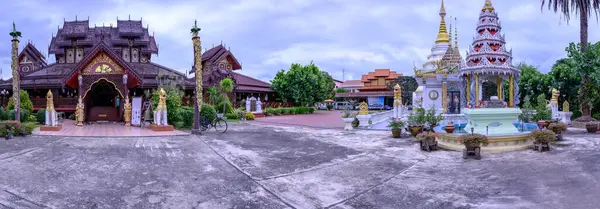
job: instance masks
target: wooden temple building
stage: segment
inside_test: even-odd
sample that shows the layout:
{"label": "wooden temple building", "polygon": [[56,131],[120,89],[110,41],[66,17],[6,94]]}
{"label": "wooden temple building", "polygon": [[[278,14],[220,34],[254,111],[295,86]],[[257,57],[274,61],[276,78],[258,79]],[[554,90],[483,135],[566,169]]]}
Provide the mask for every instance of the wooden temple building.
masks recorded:
{"label": "wooden temple building", "polygon": [[[74,21],[65,21],[63,25],[51,39],[47,53],[55,56],[54,63],[49,64],[44,55],[32,43],[27,43],[18,55],[20,82],[20,88],[28,92],[34,105],[34,111],[45,108],[46,102],[45,96],[49,90],[53,93],[55,109],[59,112],[74,112],[79,96],[83,97],[86,113],[86,120],[122,121],[123,98],[144,97],[144,92],[158,88],[161,83],[174,82],[185,92],[182,105],[190,105],[195,85],[194,78],[188,78],[186,74],[152,62],[153,55],[158,55],[159,49],[155,39],[143,25],[141,20],[118,20],[116,26],[89,27],[89,20],[76,20]],[[234,80],[235,90],[230,96],[232,102],[237,103],[249,96],[259,97],[264,101],[276,97],[270,88],[270,84],[236,72],[242,69],[241,64],[231,52],[221,44],[205,51],[202,56],[204,94],[208,96],[205,89],[216,84],[226,77]],[[12,79],[0,81],[0,89],[6,89],[12,96]],[[193,51],[190,44],[189,56],[193,58]]]}
{"label": "wooden temple building", "polygon": [[388,84],[395,81],[399,76],[404,76],[388,69],[376,69],[373,71],[361,76],[361,80],[349,80],[341,84],[340,88],[344,88],[349,91],[345,93],[336,93],[336,98],[351,99],[361,102],[366,101],[370,108],[377,109],[386,107],[393,107],[393,90],[390,89]]}

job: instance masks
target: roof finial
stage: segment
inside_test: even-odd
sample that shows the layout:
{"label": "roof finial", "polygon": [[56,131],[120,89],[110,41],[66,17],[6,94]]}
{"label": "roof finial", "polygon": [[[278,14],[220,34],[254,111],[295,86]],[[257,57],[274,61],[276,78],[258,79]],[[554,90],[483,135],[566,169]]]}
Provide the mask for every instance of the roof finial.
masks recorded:
{"label": "roof finial", "polygon": [[457,23],[457,19],[455,16],[455,37],[454,35],[455,39],[455,43],[454,45],[457,50],[458,48],[458,34]]}
{"label": "roof finial", "polygon": [[13,21],[13,31],[9,33],[11,34],[8,35],[12,36],[13,39],[18,39],[16,38],[21,37],[21,32],[17,31],[16,29],[16,25]]}
{"label": "roof finial", "polygon": [[451,49],[452,47],[452,23],[450,23],[449,26],[449,45]]}
{"label": "roof finial", "polygon": [[221,39],[221,44],[219,45],[223,45],[223,41]]}
{"label": "roof finial", "polygon": [[493,8],[491,0],[486,0],[484,7],[483,6],[482,10],[488,10],[492,11],[494,10],[494,6]]}
{"label": "roof finial", "polygon": [[442,0],[441,8],[440,11],[439,15],[441,16],[441,20],[439,28],[439,31],[437,36],[436,43],[447,43],[449,42],[448,38],[447,27],[446,29],[445,19],[446,11],[444,5],[444,1]]}

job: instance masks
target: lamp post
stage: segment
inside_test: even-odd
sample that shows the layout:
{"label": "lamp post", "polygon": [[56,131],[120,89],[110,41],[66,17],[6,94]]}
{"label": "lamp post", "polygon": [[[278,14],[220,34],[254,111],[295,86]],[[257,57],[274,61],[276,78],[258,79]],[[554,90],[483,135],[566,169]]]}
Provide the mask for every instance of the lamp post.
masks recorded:
{"label": "lamp post", "polygon": [[9,93],[6,89],[2,89],[4,90],[0,91],[0,95],[2,95],[2,104],[4,105],[6,98],[6,97]]}

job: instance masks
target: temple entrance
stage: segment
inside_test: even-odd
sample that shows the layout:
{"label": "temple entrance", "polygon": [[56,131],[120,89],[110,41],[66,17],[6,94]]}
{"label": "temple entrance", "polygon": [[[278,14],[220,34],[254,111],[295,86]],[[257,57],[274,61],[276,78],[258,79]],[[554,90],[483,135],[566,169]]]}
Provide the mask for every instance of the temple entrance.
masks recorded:
{"label": "temple entrance", "polygon": [[120,115],[119,111],[120,101],[120,95],[115,86],[115,85],[103,79],[96,83],[91,86],[90,90],[86,93],[85,97],[87,113],[86,121],[120,121]]}
{"label": "temple entrance", "polygon": [[450,114],[460,114],[460,109],[461,105],[460,100],[460,91],[449,91],[447,92],[448,100],[448,106],[447,113]]}

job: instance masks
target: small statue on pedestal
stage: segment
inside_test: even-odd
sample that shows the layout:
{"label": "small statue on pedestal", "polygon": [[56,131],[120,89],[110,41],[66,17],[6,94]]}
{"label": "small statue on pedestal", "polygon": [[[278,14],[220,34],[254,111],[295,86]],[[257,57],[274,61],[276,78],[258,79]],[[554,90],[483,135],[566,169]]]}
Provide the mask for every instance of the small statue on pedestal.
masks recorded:
{"label": "small statue on pedestal", "polygon": [[154,119],[155,124],[159,126],[164,126],[168,125],[167,116],[166,97],[166,92],[161,87],[159,94],[159,102],[157,106],[157,108],[154,114]]}
{"label": "small statue on pedestal", "polygon": [[124,106],[124,116],[125,126],[129,127],[131,125],[132,107],[131,102],[130,104],[128,96],[126,96]]}
{"label": "small statue on pedestal", "polygon": [[56,120],[57,115],[53,104],[53,95],[51,91],[49,90],[46,97],[47,98],[46,113],[46,118],[45,125],[48,126],[55,126],[57,125]]}
{"label": "small statue on pedestal", "polygon": [[76,125],[79,126],[83,126],[85,112],[84,111],[84,104],[83,104],[81,96],[80,96],[78,100],[78,104],[77,104],[75,113],[76,117]]}

